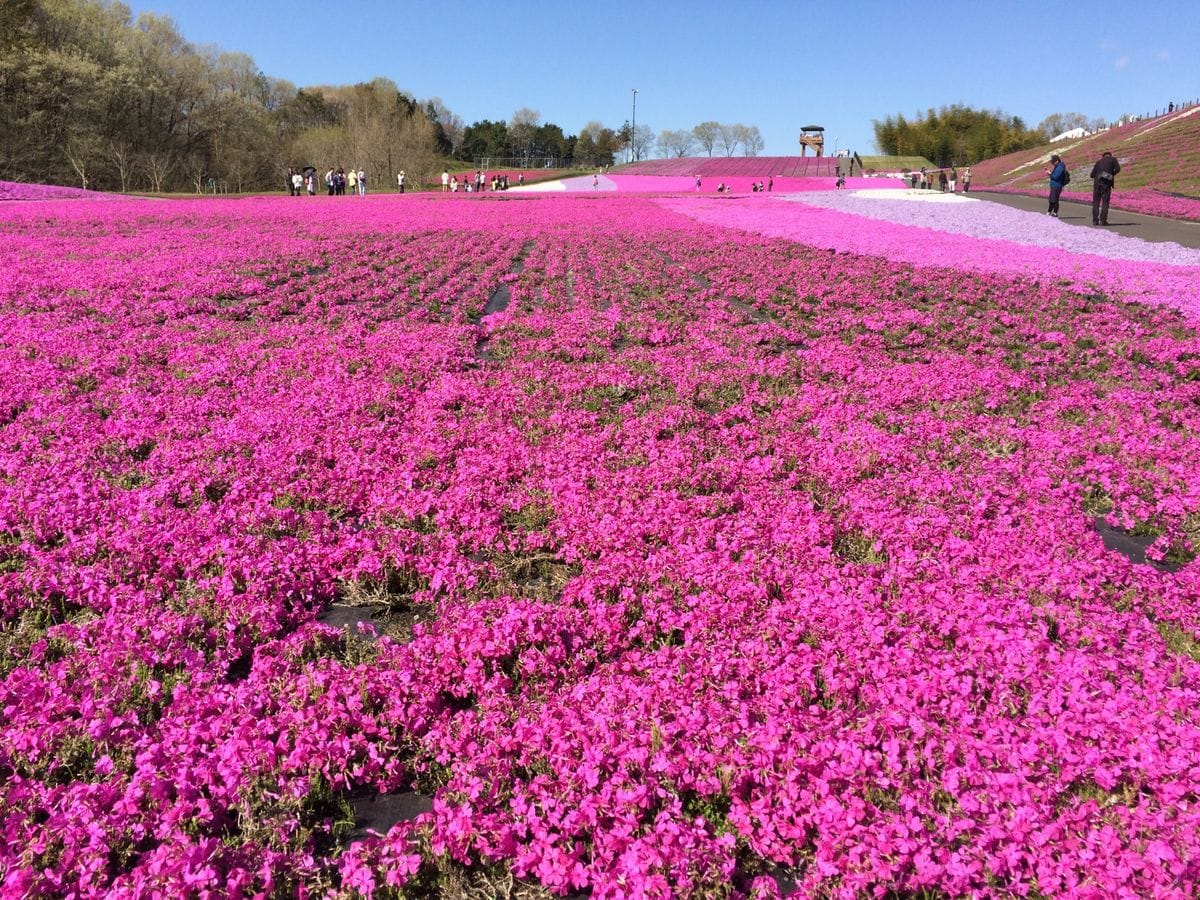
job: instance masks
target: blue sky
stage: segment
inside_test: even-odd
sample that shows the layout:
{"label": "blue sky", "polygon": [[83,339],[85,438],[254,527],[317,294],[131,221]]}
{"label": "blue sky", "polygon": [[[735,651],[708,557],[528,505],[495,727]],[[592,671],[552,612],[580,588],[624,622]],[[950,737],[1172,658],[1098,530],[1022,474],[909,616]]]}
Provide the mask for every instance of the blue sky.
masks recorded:
{"label": "blue sky", "polygon": [[905,2],[836,2],[621,0],[592,4],[460,0],[454,3],[367,0],[139,0],[128,3],[135,16],[147,10],[172,16],[188,41],[249,53],[265,73],[304,85],[359,82],[384,75],[421,100],[438,96],[468,124],[479,119],[506,119],[526,105],[573,134],[591,119],[616,128],[632,116],[632,89],[637,88],[637,121],[656,130],[686,128],[707,119],[758,126],[766,141],[765,155],[796,155],[801,125],[824,125],[828,145],[874,153],[872,120],[957,103],[1020,114],[1031,126],[1055,111],[1112,119],[1129,112],[1139,114],[1200,95],[1200,18],[1195,1],[1054,3],[1010,2],[920,5],[918,15]]}

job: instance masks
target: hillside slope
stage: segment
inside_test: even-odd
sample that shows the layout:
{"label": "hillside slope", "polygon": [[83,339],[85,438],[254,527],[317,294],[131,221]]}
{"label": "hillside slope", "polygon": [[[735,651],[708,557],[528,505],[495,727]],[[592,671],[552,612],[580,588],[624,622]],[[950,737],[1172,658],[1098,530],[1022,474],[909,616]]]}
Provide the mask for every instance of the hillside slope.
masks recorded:
{"label": "hillside slope", "polygon": [[1066,160],[1073,176],[1072,189],[1091,189],[1086,177],[1093,163],[1107,149],[1120,160],[1122,171],[1117,181],[1119,192],[1146,189],[1200,199],[1200,106],[1192,106],[1168,115],[1143,120],[1075,140],[1066,140],[984,161],[972,167],[974,184],[980,188],[993,187],[1012,190],[1045,190],[1044,170],[1052,153],[1058,153]]}

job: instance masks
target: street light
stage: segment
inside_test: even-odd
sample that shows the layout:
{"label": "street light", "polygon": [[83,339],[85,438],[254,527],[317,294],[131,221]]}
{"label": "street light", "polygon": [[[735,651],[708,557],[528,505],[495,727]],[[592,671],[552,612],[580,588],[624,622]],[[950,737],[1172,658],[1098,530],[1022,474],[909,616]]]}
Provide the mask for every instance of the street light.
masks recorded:
{"label": "street light", "polygon": [[634,161],[635,153],[636,119],[636,105],[637,89],[631,89],[633,97],[632,120],[630,138],[630,155],[631,162]]}

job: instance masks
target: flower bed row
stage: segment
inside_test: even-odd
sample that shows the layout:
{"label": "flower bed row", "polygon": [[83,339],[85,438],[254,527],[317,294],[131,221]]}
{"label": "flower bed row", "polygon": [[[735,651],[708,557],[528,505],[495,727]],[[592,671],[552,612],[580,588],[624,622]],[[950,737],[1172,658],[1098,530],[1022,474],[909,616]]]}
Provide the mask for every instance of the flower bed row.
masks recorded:
{"label": "flower bed row", "polygon": [[[1180,313],[1044,280],[832,252],[688,219],[652,200],[619,196],[444,202],[439,198],[370,198],[354,208],[269,201],[12,207],[0,219],[13,262],[0,277],[0,709],[0,868],[8,894],[433,892],[505,874],[559,893],[587,888],[597,897],[839,892],[1194,894],[1198,884],[1197,543],[1200,538],[1200,339]],[[350,842],[355,795],[408,790],[433,796],[433,810],[382,835]],[[1178,568],[1168,575],[1105,550],[1094,517],[1157,538],[1150,555]],[[384,637],[372,643],[315,621],[331,600],[375,603]],[[507,309],[481,317],[499,284],[510,288]],[[749,209],[711,198],[709,209]]]}

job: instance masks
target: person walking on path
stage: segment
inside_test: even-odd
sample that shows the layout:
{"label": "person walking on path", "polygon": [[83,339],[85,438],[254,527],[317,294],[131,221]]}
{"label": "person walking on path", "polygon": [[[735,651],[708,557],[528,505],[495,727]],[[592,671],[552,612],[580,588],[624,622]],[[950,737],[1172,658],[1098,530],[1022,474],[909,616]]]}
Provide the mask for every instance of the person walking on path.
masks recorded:
{"label": "person walking on path", "polygon": [[963,179],[963,192],[965,193],[969,192],[969,190],[971,179],[971,169],[968,165],[964,172]]}
{"label": "person walking on path", "polygon": [[1050,159],[1052,166],[1045,170],[1049,178],[1049,193],[1047,214],[1055,217],[1059,216],[1059,199],[1062,191],[1069,179],[1066,166],[1059,155],[1053,154]]}
{"label": "person walking on path", "polygon": [[598,175],[594,173],[592,185],[594,190],[598,189]]}
{"label": "person walking on path", "polygon": [[1108,226],[1108,213],[1112,190],[1116,175],[1120,172],[1121,168],[1116,158],[1108,151],[1104,151],[1101,157],[1094,165],[1089,176],[1093,179],[1093,192],[1092,213],[1094,225]]}
{"label": "person walking on path", "polygon": [[957,172],[952,166],[949,170],[948,178],[949,190],[952,194],[956,192]]}

